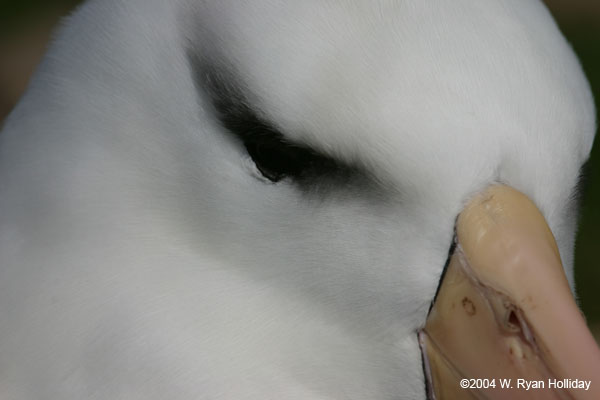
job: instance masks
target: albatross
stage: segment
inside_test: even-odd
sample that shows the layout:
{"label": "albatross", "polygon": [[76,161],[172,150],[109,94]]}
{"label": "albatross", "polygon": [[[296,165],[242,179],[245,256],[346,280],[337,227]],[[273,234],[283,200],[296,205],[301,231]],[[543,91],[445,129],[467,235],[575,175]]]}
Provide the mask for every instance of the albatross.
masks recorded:
{"label": "albatross", "polygon": [[590,154],[596,126],[591,92],[576,57],[541,1],[510,0],[456,1],[89,0],[63,22],[22,99],[5,122],[0,138],[0,398],[13,400],[154,399],[450,399],[487,398],[600,399],[600,353],[574,300],[573,255],[579,170]]}

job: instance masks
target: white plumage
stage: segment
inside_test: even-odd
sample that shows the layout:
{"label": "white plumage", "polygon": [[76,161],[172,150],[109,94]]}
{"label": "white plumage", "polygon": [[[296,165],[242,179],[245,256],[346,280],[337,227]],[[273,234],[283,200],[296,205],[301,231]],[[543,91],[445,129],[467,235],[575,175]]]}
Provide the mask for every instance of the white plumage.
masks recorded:
{"label": "white plumage", "polygon": [[[590,153],[595,127],[592,97],[578,62],[542,3],[537,1],[389,1],[91,0],[64,22],[25,95],[7,121],[0,137],[0,398],[9,399],[416,399],[426,397],[416,330],[423,325],[451,244],[455,217],[472,194],[494,182],[507,183],[531,197],[544,214],[557,239],[571,284],[575,215],[574,193],[580,166]],[[334,181],[313,192],[286,178],[274,184],[263,179],[241,143],[218,121],[198,65],[204,63],[235,76],[251,106],[290,139],[361,169],[372,185],[336,185]]]}

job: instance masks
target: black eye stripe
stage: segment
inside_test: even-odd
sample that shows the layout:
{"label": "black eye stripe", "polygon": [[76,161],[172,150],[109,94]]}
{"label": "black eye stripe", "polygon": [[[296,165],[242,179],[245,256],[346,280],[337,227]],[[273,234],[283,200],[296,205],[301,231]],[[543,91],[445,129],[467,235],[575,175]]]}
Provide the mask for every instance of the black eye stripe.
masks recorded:
{"label": "black eye stripe", "polygon": [[223,126],[241,140],[261,173],[271,181],[276,182],[286,177],[304,181],[318,176],[347,174],[351,168],[307,146],[291,142],[272,124],[262,117],[250,106],[238,87],[232,84],[230,79],[225,79],[224,75],[209,69],[204,74],[205,87],[209,93],[218,118]]}

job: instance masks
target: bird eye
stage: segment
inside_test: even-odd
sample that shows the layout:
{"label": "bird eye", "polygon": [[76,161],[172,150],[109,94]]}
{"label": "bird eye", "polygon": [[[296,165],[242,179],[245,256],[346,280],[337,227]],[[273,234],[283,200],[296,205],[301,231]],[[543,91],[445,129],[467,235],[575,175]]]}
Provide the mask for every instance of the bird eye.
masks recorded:
{"label": "bird eye", "polygon": [[249,155],[262,175],[272,182],[278,182],[285,178],[291,178],[297,181],[306,181],[311,177],[349,172],[351,169],[331,158],[318,152],[307,146],[291,142],[275,127],[258,114],[249,104],[245,97],[240,94],[240,89],[226,82],[221,75],[214,73],[206,73],[205,82],[216,112],[217,118],[224,127],[242,141]]}
{"label": "bird eye", "polygon": [[273,182],[277,182],[287,177],[300,180],[337,171],[341,168],[335,161],[307,147],[294,144],[287,142],[280,133],[263,124],[260,133],[255,136],[246,136],[243,140],[248,153],[263,176]]}
{"label": "bird eye", "polygon": [[273,182],[277,182],[279,181],[289,174],[290,170],[300,168],[291,166],[283,156],[284,155],[271,145],[263,143],[251,142],[244,143],[248,153],[254,162],[257,168],[263,176]]}

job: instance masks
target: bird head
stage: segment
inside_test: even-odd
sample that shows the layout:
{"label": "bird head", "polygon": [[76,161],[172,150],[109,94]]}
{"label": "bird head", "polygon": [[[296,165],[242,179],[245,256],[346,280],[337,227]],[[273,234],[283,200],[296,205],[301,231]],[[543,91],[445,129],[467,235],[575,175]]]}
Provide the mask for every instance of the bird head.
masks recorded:
{"label": "bird head", "polygon": [[[525,391],[460,389],[460,378],[597,379],[600,354],[573,299],[573,252],[579,172],[591,149],[595,127],[592,98],[580,66],[546,9],[539,2],[486,2],[481,4],[412,2],[267,4],[226,2],[195,8],[201,26],[191,32],[198,46],[190,50],[195,79],[207,117],[223,149],[205,156],[206,169],[227,164],[213,178],[211,194],[220,210],[207,216],[229,230],[219,238],[223,254],[248,275],[306,302],[307,323],[339,330],[348,348],[311,338],[300,351],[309,354],[297,365],[331,351],[327,372],[317,372],[359,393],[366,388],[353,387],[354,368],[377,378],[385,393],[401,392],[409,398],[425,397],[425,385],[431,398],[468,398],[480,396],[529,396]],[[578,390],[543,392],[543,397],[595,396]],[[231,207],[232,190],[240,191]]]}
{"label": "bird head", "polygon": [[[91,372],[83,377],[101,391],[120,378],[131,391],[134,376],[146,385],[173,382],[174,393],[195,393],[185,398],[300,398],[411,399],[514,398],[535,395],[545,398],[598,399],[600,354],[574,301],[573,253],[580,168],[589,156],[596,128],[592,95],[578,61],[540,1],[307,1],[239,0],[158,2],[89,1],[64,26],[25,98],[6,124],[2,154],[8,182],[19,189],[2,191],[6,218],[33,238],[25,256],[14,245],[12,230],[2,237],[5,270],[26,271],[25,265],[54,265],[54,269],[6,286],[4,305],[17,301],[12,288],[30,288],[23,310],[25,329],[4,323],[3,336],[27,341],[42,355],[16,371],[56,371],[58,386],[83,362]],[[518,389],[516,380],[551,379],[593,380],[591,390],[563,389],[530,392]],[[460,379],[496,379],[496,389],[460,389]],[[23,204],[23,193],[41,216],[34,219]],[[513,379],[514,390],[500,389],[500,378]],[[151,351],[163,354],[142,363]],[[47,314],[54,324],[42,324]]]}

